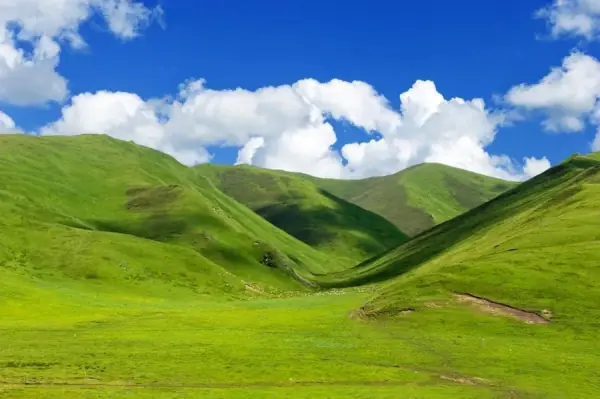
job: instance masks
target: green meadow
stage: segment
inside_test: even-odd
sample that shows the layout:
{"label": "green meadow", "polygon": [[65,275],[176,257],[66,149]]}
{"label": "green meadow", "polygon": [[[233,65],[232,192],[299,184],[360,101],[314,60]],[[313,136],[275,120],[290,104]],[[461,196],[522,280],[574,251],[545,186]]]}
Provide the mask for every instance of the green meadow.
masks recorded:
{"label": "green meadow", "polygon": [[576,156],[519,186],[438,165],[426,165],[403,172],[421,174],[413,178],[392,177],[403,184],[382,184],[390,191],[372,199],[373,203],[396,197],[435,220],[417,227],[408,231],[380,210],[361,205],[352,193],[358,182],[322,181],[301,175],[234,167],[184,167],[162,153],[103,136],[33,137],[0,135],[0,290],[0,397],[12,398],[444,398],[592,398],[600,396],[600,354],[597,343],[600,312],[600,155]]}

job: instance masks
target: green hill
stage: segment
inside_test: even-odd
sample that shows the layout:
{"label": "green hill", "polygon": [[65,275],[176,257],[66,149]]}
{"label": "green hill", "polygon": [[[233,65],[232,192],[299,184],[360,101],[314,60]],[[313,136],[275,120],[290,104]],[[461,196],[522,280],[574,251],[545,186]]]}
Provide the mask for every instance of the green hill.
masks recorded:
{"label": "green hill", "polygon": [[[539,397],[592,397],[598,395],[600,379],[594,370],[600,359],[595,349],[600,315],[600,153],[586,156],[575,156],[489,202],[432,229],[404,244],[350,270],[327,276],[322,283],[331,286],[343,286],[387,281],[370,300],[355,311],[357,316],[365,318],[391,317],[402,323],[405,328],[418,328],[424,347],[433,339],[442,340],[448,363],[471,374],[481,373],[523,384],[528,377],[548,392],[555,392],[556,396]],[[525,374],[520,377],[486,366],[482,362],[501,365],[505,370],[518,370]]]}
{"label": "green hill", "polygon": [[85,135],[74,137],[37,137],[22,135],[2,135],[0,139],[0,210],[3,216],[0,222],[0,264],[13,275],[38,279],[68,279],[90,284],[136,289],[145,294],[182,289],[186,292],[209,295],[224,292],[245,293],[245,281],[274,287],[300,289],[299,281],[314,273],[322,273],[346,267],[281,231],[218,190],[208,181],[163,153],[101,135]]}
{"label": "green hill", "polygon": [[[596,398],[599,391],[597,333],[599,325],[600,156],[576,157],[478,207],[417,236],[410,241],[350,269],[277,228],[219,190],[197,170],[184,167],[162,153],[104,136],[52,137],[0,136],[0,343],[0,397],[21,398],[139,397],[154,398],[196,397],[219,398],[482,398],[529,399]],[[355,286],[341,289],[309,290],[297,281],[306,278],[325,287]]]}
{"label": "green hill", "polygon": [[600,258],[596,253],[600,239],[599,224],[600,206],[600,153],[586,156],[574,156],[544,173],[499,196],[493,200],[419,235],[411,240],[354,268],[326,276],[331,284],[353,285],[385,280],[398,276],[378,299],[373,302],[374,309],[385,310],[388,306],[394,308],[393,293],[397,293],[399,303],[417,293],[431,295],[452,292],[468,292],[540,311],[547,306],[555,308],[555,318],[564,319],[581,316],[580,311],[591,312],[591,308],[569,309],[569,304],[589,304],[600,299],[600,290],[582,290],[581,287],[596,287],[590,283],[600,276],[600,269],[594,266]]}
{"label": "green hill", "polygon": [[358,180],[314,179],[315,183],[321,188],[339,197],[382,216],[393,223],[402,231],[410,236],[413,236],[479,205],[493,198],[499,194],[515,186],[517,183],[502,180],[481,175],[468,171],[439,164],[428,163],[415,166],[392,175]]}
{"label": "green hill", "polygon": [[234,166],[202,165],[195,168],[203,176],[210,178],[220,190],[245,205],[270,222],[293,236],[315,248],[332,255],[351,266],[397,245],[406,240],[406,236],[393,225],[382,217],[339,198],[317,187],[310,179],[303,175],[269,170],[248,166]]}

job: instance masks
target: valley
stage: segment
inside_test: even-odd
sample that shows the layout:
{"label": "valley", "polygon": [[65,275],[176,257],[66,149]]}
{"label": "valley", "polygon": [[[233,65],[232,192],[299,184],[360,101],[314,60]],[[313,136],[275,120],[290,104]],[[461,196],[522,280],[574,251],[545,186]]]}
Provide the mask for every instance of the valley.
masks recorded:
{"label": "valley", "polygon": [[0,135],[0,297],[0,398],[148,397],[265,398],[592,398],[600,392],[597,345],[600,262],[600,154],[576,155],[520,185],[437,164],[421,164],[394,175],[360,180],[319,179],[300,174],[241,166],[202,165],[188,168],[161,152],[106,136],[42,137]]}

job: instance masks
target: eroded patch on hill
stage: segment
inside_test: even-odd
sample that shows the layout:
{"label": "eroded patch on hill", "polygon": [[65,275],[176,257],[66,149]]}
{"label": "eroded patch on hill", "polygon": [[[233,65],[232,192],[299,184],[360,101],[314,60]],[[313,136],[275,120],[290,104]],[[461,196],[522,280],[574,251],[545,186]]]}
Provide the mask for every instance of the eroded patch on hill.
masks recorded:
{"label": "eroded patch on hill", "polygon": [[516,308],[480,297],[470,294],[454,294],[455,298],[460,302],[470,303],[483,311],[494,315],[507,316],[517,319],[529,324],[548,324],[551,316],[550,311],[544,311],[546,317],[534,312],[526,311],[522,309]]}
{"label": "eroded patch on hill", "polygon": [[482,378],[476,377],[456,376],[440,375],[440,379],[444,380],[449,381],[463,385],[478,385],[483,384],[485,385],[490,383],[491,382],[487,380]]}

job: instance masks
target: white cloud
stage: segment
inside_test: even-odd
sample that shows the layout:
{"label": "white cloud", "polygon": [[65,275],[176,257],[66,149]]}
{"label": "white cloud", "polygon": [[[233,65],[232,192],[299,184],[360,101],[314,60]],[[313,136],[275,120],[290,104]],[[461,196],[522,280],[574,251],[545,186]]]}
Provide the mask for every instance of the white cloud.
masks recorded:
{"label": "white cloud", "polygon": [[400,122],[399,114],[390,109],[387,99],[379,94],[367,83],[359,81],[348,82],[336,79],[326,83],[321,83],[314,79],[305,79],[295,83],[293,87],[297,93],[319,109],[324,110],[334,118],[340,120],[346,120],[355,125],[360,126],[369,131],[387,132],[395,129]]}
{"label": "white cloud", "polygon": [[90,3],[91,7],[97,7],[101,12],[107,21],[110,31],[119,37],[126,39],[130,39],[139,35],[140,30],[146,28],[153,18],[162,16],[162,8],[159,6],[152,10],[145,7],[142,3],[129,0],[92,0]]}
{"label": "white cloud", "polygon": [[253,91],[241,89],[217,91],[205,88],[203,80],[189,81],[180,88],[179,99],[167,107],[169,114],[168,129],[174,142],[184,145],[189,141],[206,145],[224,145],[242,146],[252,137],[272,137],[281,135],[286,130],[308,126],[316,115],[314,107],[304,99],[290,86],[266,87]]}
{"label": "white cloud", "polygon": [[552,4],[537,11],[536,17],[545,19],[551,28],[551,35],[555,38],[562,36],[580,36],[590,40],[597,39],[600,32],[600,0],[554,0]]}
{"label": "white cloud", "polygon": [[68,93],[66,80],[56,72],[59,49],[55,42],[45,36],[36,41],[33,54],[26,54],[24,50],[17,48],[14,38],[10,32],[4,32],[4,40],[0,40],[0,101],[8,102],[17,105],[26,105],[51,101],[62,101]]}
{"label": "white cloud", "polygon": [[[156,12],[148,9],[141,3],[129,0],[0,0],[0,101],[21,105],[41,104],[50,101],[63,101],[68,94],[67,81],[55,70],[59,62],[60,48],[59,43],[63,41],[69,43],[75,48],[85,47],[85,42],[79,33],[79,26],[91,17],[94,12],[98,12],[104,17],[111,32],[120,38],[129,39],[138,35],[139,31],[151,21]],[[33,51],[25,51],[23,44],[32,46]]]}
{"label": "white cloud", "polygon": [[[542,124],[546,130],[554,132],[580,132],[589,124],[600,126],[600,60],[585,54],[576,52],[564,58],[561,67],[552,68],[549,74],[536,83],[531,85],[523,84],[511,88],[505,97],[508,103],[521,108],[542,111],[546,117]],[[598,128],[595,140],[591,147],[595,151],[600,150],[600,128]]]}
{"label": "white cloud", "polygon": [[348,161],[347,170],[358,177],[364,177],[375,174],[391,173],[421,162],[437,162],[501,178],[519,179],[521,175],[511,172],[512,162],[500,162],[498,158],[487,153],[484,148],[493,142],[498,125],[503,121],[502,114],[491,114],[486,110],[483,100],[475,99],[468,101],[458,98],[447,100],[438,92],[434,83],[430,81],[417,81],[409,90],[401,94],[400,120],[395,129],[383,134],[383,139],[368,142],[348,144],[342,148],[342,154]]}
{"label": "white cloud", "polygon": [[22,131],[16,125],[16,124],[12,118],[4,112],[0,111],[0,134],[2,134],[21,133]]}
{"label": "white cloud", "polygon": [[535,84],[530,85],[522,84],[511,88],[505,98],[510,104],[532,110],[543,110],[547,116],[543,126],[550,131],[557,131],[574,132],[584,130],[585,120],[595,108],[600,92],[600,62],[595,58],[579,52],[575,52],[564,58],[561,67],[552,68],[549,74]]}
{"label": "white cloud", "polygon": [[265,142],[263,146],[257,149],[250,163],[268,168],[299,172],[321,177],[336,178],[344,177],[344,169],[339,155],[330,148],[337,140],[336,134],[330,123],[316,123],[305,127],[287,130],[279,136]]}
{"label": "white cloud", "polygon": [[[333,80],[324,84],[310,78],[292,84],[249,91],[240,88],[233,90],[213,90],[206,88],[204,80],[191,80],[182,85],[176,99],[156,99],[145,101],[134,94],[103,92],[82,94],[73,98],[71,104],[64,108],[60,120],[41,129],[41,134],[103,133],[168,152],[187,165],[210,160],[207,147],[223,145],[239,148],[237,162],[334,178],[357,178],[392,173],[421,162],[438,162],[493,176],[510,179],[523,179],[540,168],[533,158],[525,163],[526,171],[514,164],[508,157],[491,155],[484,149],[494,141],[497,127],[503,123],[503,114],[488,112],[482,99],[464,100],[459,98],[445,99],[431,81],[418,81],[407,91],[400,95],[401,105],[400,110],[394,110],[386,99],[365,82]],[[345,144],[339,152],[332,148],[339,138],[328,118],[347,121],[364,130],[367,141]],[[379,132],[378,138],[372,138],[370,131]]]}
{"label": "white cloud", "polygon": [[552,166],[549,161],[545,156],[541,159],[531,158],[527,157],[525,160],[525,164],[523,169],[526,176],[529,177],[533,177],[537,175],[542,173],[547,170]]}
{"label": "white cloud", "polygon": [[236,160],[235,165],[246,164],[251,164],[253,159],[255,156],[258,150],[264,147],[264,137],[253,137],[238,151],[238,155]]}

